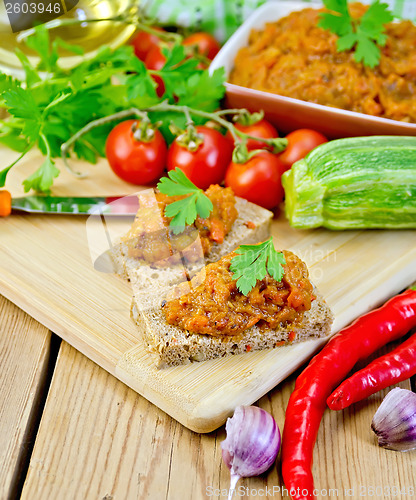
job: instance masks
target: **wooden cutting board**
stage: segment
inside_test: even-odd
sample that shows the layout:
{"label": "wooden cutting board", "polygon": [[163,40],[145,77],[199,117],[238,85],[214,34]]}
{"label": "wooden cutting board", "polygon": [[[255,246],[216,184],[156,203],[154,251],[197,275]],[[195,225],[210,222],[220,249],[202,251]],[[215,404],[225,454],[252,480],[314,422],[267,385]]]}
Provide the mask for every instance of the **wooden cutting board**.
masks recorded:
{"label": "wooden cutting board", "polygon": [[[129,316],[131,293],[129,285],[113,274],[99,272],[93,267],[88,244],[85,216],[30,215],[13,215],[0,221],[0,292],[32,316],[102,367],[189,428],[198,432],[208,432],[220,426],[239,404],[252,404],[302,364],[322,345],[322,341],[312,341],[268,351],[250,353],[218,360],[159,370],[154,367]],[[416,231],[357,231],[335,232],[324,230],[302,231],[291,229],[282,215],[274,221],[272,229],[276,247],[293,250],[308,263],[312,278],[323,294],[335,314],[334,332],[416,280]],[[103,159],[97,166],[74,163],[77,169],[90,172],[89,178],[82,180],[74,179],[64,168],[54,188],[54,195],[121,195],[136,192],[137,187],[127,185],[113,175]],[[14,196],[22,194],[20,182],[41,163],[41,156],[34,154],[29,156],[11,172],[7,182]],[[15,153],[0,148],[0,170],[15,158]]]}

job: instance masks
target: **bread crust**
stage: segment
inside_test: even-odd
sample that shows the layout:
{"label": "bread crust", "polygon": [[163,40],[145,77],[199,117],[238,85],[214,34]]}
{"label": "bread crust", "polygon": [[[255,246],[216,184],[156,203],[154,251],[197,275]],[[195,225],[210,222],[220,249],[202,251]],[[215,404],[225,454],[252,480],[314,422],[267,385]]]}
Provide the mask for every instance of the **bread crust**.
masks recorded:
{"label": "bread crust", "polygon": [[302,321],[298,324],[287,324],[273,330],[263,330],[256,326],[251,327],[238,336],[223,336],[217,337],[187,332],[176,326],[168,324],[160,307],[152,309],[141,307],[140,301],[134,296],[131,309],[131,316],[137,327],[149,351],[158,367],[181,365],[197,361],[202,361],[246,352],[273,348],[314,338],[322,338],[330,335],[333,318],[331,310],[317,290],[315,289],[316,300],[312,302],[311,309],[303,314]]}

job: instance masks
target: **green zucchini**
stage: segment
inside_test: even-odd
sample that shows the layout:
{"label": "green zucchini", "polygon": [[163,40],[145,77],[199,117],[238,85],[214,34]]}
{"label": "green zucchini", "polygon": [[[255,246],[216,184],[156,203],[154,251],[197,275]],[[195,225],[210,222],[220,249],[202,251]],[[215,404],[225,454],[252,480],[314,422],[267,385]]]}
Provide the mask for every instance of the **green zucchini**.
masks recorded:
{"label": "green zucchini", "polygon": [[285,211],[291,225],[297,228],[314,228],[322,226],[331,229],[388,228],[416,228],[416,137],[398,136],[372,136],[334,140],[319,146],[308,154],[305,158],[297,162],[282,177],[286,200]]}

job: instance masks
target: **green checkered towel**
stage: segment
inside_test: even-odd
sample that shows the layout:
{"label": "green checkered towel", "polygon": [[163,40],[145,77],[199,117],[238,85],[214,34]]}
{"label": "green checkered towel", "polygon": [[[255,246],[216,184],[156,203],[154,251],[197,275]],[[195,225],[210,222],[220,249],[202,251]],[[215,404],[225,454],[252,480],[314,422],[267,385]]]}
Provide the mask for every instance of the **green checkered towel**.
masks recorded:
{"label": "green checkered towel", "polygon": [[[278,2],[280,0],[203,0],[199,1],[187,0],[140,0],[140,5],[147,16],[157,20],[160,24],[165,26],[174,25],[210,32],[220,41],[225,41],[256,8],[268,1]],[[416,16],[416,0],[384,0],[390,7],[395,16],[415,20]],[[315,0],[304,0],[305,4],[313,4]],[[371,0],[360,0],[364,3],[371,3]]]}

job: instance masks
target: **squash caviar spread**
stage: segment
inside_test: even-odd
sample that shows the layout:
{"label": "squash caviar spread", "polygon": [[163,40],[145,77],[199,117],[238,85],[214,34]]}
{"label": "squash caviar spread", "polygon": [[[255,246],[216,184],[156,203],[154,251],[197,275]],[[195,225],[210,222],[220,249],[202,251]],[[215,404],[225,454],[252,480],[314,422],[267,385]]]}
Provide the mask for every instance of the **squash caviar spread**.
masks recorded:
{"label": "squash caviar spread", "polygon": [[[240,49],[235,60],[235,66],[230,76],[230,83],[306,101],[381,117],[408,122],[416,122],[416,26],[409,21],[386,24],[387,43],[381,50],[380,65],[372,69],[354,61],[353,51],[337,52],[336,44],[338,37],[329,31],[318,27],[319,15],[323,10],[309,8],[291,14],[275,23],[268,23],[262,31],[252,31],[248,46]],[[358,3],[349,5],[350,12],[353,17],[361,16],[368,7]]]}
{"label": "squash caviar spread", "polygon": [[267,329],[273,329],[281,324],[297,322],[301,320],[304,312],[310,309],[313,298],[313,287],[308,278],[308,271],[306,266],[293,252],[283,251],[286,263],[283,267],[285,271],[281,282],[277,281],[269,275],[262,280],[258,280],[255,286],[246,296],[239,292],[230,267],[231,259],[237,254],[233,252],[222,258],[217,262],[210,264],[190,281],[194,288],[189,293],[181,294],[187,283],[180,284],[176,289],[176,297],[171,297],[162,303],[162,309],[165,313],[167,322],[190,332],[215,336],[226,335],[236,335],[255,325]]}
{"label": "squash caviar spread", "polygon": [[204,219],[198,216],[193,224],[185,227],[184,231],[176,235],[169,228],[170,218],[164,215],[165,207],[169,204],[184,198],[186,196],[169,196],[158,192],[140,196],[140,206],[135,220],[129,232],[123,239],[127,243],[129,256],[150,263],[156,263],[160,266],[174,264],[176,260],[180,262],[183,258],[190,262],[197,262],[201,257],[201,247],[204,256],[208,254],[214,243],[221,244],[231,228],[238,215],[235,205],[236,200],[232,188],[224,188],[217,185],[212,185],[204,192],[213,204],[213,209],[208,218]]}

